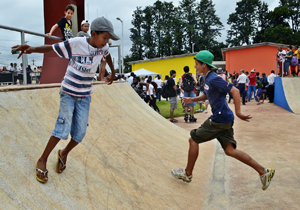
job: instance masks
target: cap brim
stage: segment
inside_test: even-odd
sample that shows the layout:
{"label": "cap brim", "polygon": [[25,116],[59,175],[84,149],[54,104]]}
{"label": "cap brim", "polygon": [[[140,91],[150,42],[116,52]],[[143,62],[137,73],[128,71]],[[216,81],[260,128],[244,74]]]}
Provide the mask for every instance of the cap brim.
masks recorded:
{"label": "cap brim", "polygon": [[111,39],[116,41],[120,39],[120,37],[119,37],[115,34],[113,32],[109,32],[110,36],[111,34]]}
{"label": "cap brim", "polygon": [[[217,69],[217,67],[211,64],[207,64],[207,62],[206,64],[212,67],[213,68]],[[195,57],[193,58],[203,63],[204,63],[206,62],[202,61],[198,59]]]}

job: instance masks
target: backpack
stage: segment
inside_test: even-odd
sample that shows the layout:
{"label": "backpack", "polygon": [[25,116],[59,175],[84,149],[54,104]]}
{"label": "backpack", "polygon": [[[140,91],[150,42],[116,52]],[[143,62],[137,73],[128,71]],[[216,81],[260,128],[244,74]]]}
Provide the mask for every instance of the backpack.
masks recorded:
{"label": "backpack", "polygon": [[298,66],[299,62],[296,56],[297,55],[293,55],[291,61],[291,66]]}
{"label": "backpack", "polygon": [[183,77],[182,87],[185,92],[189,92],[193,91],[195,84],[194,80],[191,73],[187,73],[189,74],[185,74]]}
{"label": "backpack", "polygon": [[171,96],[171,94],[170,89],[169,89],[167,84],[164,84],[162,87],[162,93],[161,94],[163,98],[167,98]]}

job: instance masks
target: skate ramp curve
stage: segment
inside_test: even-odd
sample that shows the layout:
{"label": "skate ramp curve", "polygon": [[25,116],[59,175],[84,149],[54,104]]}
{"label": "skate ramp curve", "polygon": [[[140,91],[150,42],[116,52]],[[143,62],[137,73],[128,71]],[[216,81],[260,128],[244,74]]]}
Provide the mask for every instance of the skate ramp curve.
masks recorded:
{"label": "skate ramp curve", "polygon": [[[55,170],[57,158],[57,151],[65,146],[69,141],[60,141],[49,157],[47,167],[49,174],[49,181],[45,184],[39,183],[35,177],[35,164],[43,151],[54,127],[59,107],[59,84],[22,87],[0,88],[0,148],[1,152],[0,161],[0,209],[183,209],[189,205],[189,209],[202,209],[207,197],[207,190],[209,183],[208,174],[211,170],[211,164],[204,164],[196,168],[194,172],[198,176],[190,185],[175,179],[170,174],[171,168],[183,167],[186,163],[187,157],[189,132],[171,123],[153,110],[134,92],[127,82],[108,85],[102,83],[94,85],[87,134],[82,143],[77,146],[69,155],[66,170],[61,174],[57,174]],[[214,149],[201,152],[198,161],[203,162],[208,159],[213,159]]]}
{"label": "skate ramp curve", "polygon": [[287,110],[296,114],[300,114],[300,79],[298,78],[282,78],[279,77],[275,78],[275,104],[279,105]]}

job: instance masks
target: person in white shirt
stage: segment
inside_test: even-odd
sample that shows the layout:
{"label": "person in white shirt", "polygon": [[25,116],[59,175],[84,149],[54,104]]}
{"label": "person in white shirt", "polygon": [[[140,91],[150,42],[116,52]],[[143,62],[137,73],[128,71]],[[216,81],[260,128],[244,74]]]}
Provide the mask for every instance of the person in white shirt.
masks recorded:
{"label": "person in white shirt", "polygon": [[156,112],[157,111],[160,115],[160,111],[156,104],[156,98],[155,94],[156,90],[154,86],[155,84],[156,86],[155,82],[152,82],[151,79],[153,79],[149,77],[147,81],[148,86],[147,95],[145,99],[145,101],[147,104],[149,100],[149,104],[150,108],[152,106]]}
{"label": "person in white shirt", "polygon": [[157,75],[157,76],[154,81],[157,85],[157,95],[156,100],[157,98],[160,102],[161,100],[161,94],[163,82],[160,76],[161,75]]}
{"label": "person in white shirt", "polygon": [[17,78],[18,74],[17,70],[12,62],[11,64],[10,62],[10,65],[8,69],[10,73],[11,72],[13,74],[14,82],[14,84],[17,84]]}
{"label": "person in white shirt", "polygon": [[18,68],[18,75],[19,83],[22,84],[23,84],[23,67],[22,62]]}
{"label": "person in white shirt", "polygon": [[281,49],[283,48],[281,46],[280,48],[279,46],[277,55],[279,59],[278,61],[279,65],[279,75],[282,75],[283,71],[283,69],[284,65],[283,65],[285,61],[286,51]]}
{"label": "person in white shirt", "polygon": [[274,74],[274,70],[272,70],[270,75],[268,77],[268,82],[269,84],[268,89],[269,103],[274,103],[274,82],[276,75]]}
{"label": "person in white shirt", "polygon": [[132,85],[133,81],[133,79],[135,76],[136,75],[132,72],[131,71],[130,78],[129,76],[127,80],[130,85]]}
{"label": "person in white shirt", "polygon": [[246,105],[245,102],[245,87],[247,79],[247,76],[243,73],[246,72],[242,69],[241,68],[240,74],[237,80],[238,82],[238,88],[240,92],[240,94],[242,97],[242,104],[245,105]]}

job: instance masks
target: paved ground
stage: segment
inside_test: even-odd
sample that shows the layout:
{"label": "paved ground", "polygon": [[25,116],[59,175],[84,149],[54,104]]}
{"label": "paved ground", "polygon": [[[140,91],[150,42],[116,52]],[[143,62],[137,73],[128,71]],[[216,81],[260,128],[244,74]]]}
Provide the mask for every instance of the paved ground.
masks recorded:
{"label": "paved ground", "polygon": [[88,132],[83,142],[69,156],[66,170],[61,174],[55,173],[55,167],[57,150],[63,147],[67,142],[61,141],[50,156],[48,161],[49,181],[45,184],[41,184],[35,180],[35,164],[47,142],[56,120],[59,104],[59,87],[49,88],[48,84],[37,89],[21,90],[17,87],[13,87],[13,91],[0,87],[0,154],[0,209],[150,209],[260,209],[299,209],[300,180],[299,175],[299,117],[273,104],[256,105],[254,101],[242,107],[245,114],[251,114],[253,118],[250,123],[236,119],[234,127],[239,149],[244,150],[264,166],[276,168],[276,174],[268,190],[262,192],[260,181],[255,171],[233,159],[225,156],[221,148],[215,140],[201,145],[199,158],[195,168],[193,181],[189,184],[174,179],[170,174],[171,167],[185,167],[188,147],[189,130],[197,126],[207,118],[209,114],[197,114],[198,124],[185,124],[182,117],[176,126],[152,110],[134,93],[127,83],[115,83],[111,86],[95,84],[92,102]]}

